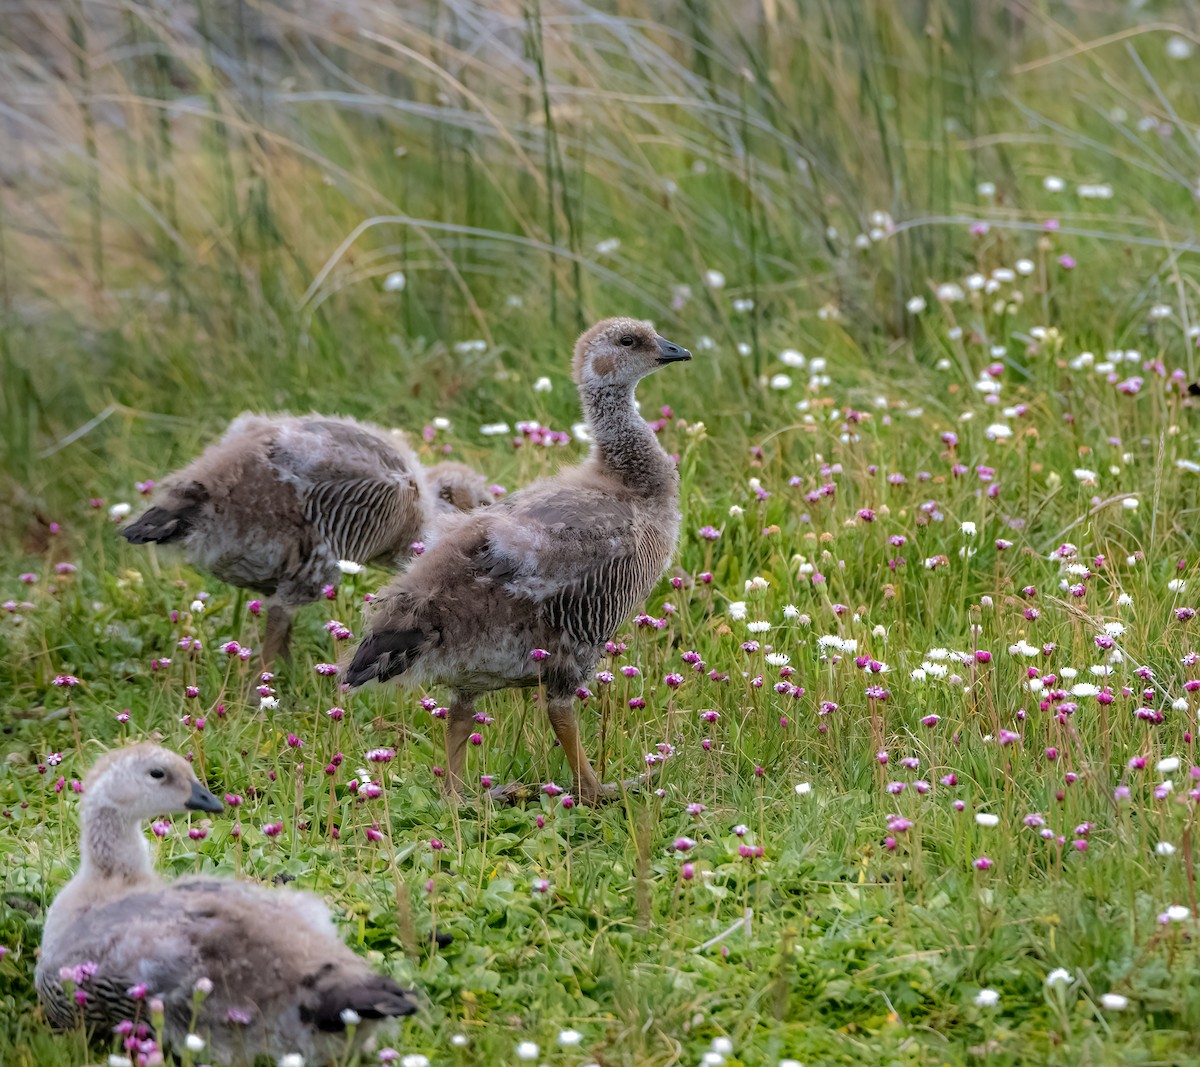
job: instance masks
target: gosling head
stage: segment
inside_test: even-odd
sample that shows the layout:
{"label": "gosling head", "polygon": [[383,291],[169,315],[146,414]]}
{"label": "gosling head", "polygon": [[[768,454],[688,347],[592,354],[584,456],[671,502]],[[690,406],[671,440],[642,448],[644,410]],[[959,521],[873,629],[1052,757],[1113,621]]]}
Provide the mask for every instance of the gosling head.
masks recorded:
{"label": "gosling head", "polygon": [[431,465],[426,473],[439,513],[463,512],[491,504],[493,497],[485,477],[463,463],[449,461]]}
{"label": "gosling head", "polygon": [[689,351],[657,334],[651,323],[629,318],[611,318],[595,324],[580,337],[576,345],[573,366],[573,378],[577,385],[633,384],[667,364],[692,359]]}
{"label": "gosling head", "polygon": [[85,803],[93,806],[100,803],[117,808],[132,819],[143,820],[160,815],[195,810],[215,813],[224,807],[217,797],[200,785],[188,761],[176,753],[154,744],[144,743],[107,753],[92,768],[84,782]]}

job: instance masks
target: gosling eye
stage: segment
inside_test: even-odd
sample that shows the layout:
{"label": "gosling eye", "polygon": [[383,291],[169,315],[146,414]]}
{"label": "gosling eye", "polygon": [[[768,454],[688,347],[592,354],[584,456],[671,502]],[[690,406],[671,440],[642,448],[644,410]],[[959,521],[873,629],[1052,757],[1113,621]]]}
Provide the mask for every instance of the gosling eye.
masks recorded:
{"label": "gosling eye", "polygon": [[620,344],[625,347],[632,347],[635,343],[635,338],[631,335],[622,335],[620,339]]}
{"label": "gosling eye", "polygon": [[163,779],[165,776],[165,771],[160,768],[152,768],[149,772],[150,776],[155,779]]}

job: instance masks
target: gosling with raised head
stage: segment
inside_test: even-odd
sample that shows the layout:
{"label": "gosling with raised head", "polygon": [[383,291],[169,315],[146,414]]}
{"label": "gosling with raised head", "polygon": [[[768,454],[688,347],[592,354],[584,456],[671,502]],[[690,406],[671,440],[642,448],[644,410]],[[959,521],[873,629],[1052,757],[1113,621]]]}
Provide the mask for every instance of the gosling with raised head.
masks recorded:
{"label": "gosling with raised head", "polygon": [[491,690],[545,684],[549,719],[570,766],[580,800],[591,803],[617,789],[600,783],[584,752],[572,703],[576,689],[591,675],[605,642],[648,594],[673,557],[678,535],[678,475],[674,464],[635,407],[634,394],[638,381],[669,363],[691,358],[685,349],[657,335],[650,323],[620,317],[599,322],[576,343],[573,371],[593,445],[590,457],[579,465],[529,485],[489,509],[464,517],[429,551],[383,589],[372,607],[367,633],[345,674],[350,686],[398,677],[405,684],[443,683],[453,690],[447,727],[448,791],[458,795],[477,697]]}
{"label": "gosling with raised head", "polygon": [[266,416],[247,413],[237,417],[223,436],[189,465],[165,478],[150,507],[119,531],[130,543],[181,543],[191,564],[234,586],[267,595],[267,620],[262,656],[264,666],[288,655],[295,611],[340,579],[339,561],[393,566],[411,556],[411,544],[428,536],[449,515],[491,502],[485,479],[461,463],[442,463],[426,469],[400,434],[347,418],[319,416]]}
{"label": "gosling with raised head", "polygon": [[[223,808],[219,799],[200,785],[186,759],[157,745],[143,743],[102,756],[85,779],[82,806],[82,859],[78,872],[56,897],[47,915],[35,981],[46,1015],[54,1026],[67,1029],[79,1021],[107,1032],[125,1020],[149,1021],[145,1000],[162,999],[164,1015],[162,1043],[178,1047],[192,1031],[206,1041],[205,1060],[249,1065],[260,1054],[276,1059],[297,1052],[310,1064],[326,1064],[347,1053],[347,1024],[357,1019],[353,1042],[357,1044],[381,1018],[411,1014],[416,1007],[408,991],[374,971],[339,939],[324,901],[309,892],[266,888],[237,880],[192,876],[165,883],[153,870],[141,823],[155,815],[193,810],[216,812]],[[197,1010],[197,982],[210,989]],[[63,983],[68,977],[77,989],[69,994]]]}

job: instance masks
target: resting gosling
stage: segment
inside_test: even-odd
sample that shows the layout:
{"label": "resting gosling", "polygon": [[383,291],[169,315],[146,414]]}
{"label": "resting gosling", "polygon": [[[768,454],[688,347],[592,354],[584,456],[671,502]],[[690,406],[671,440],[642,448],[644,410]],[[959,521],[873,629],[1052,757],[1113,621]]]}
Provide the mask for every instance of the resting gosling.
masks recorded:
{"label": "resting gosling", "polygon": [[453,689],[447,728],[448,792],[461,791],[465,751],[480,694],[499,689],[545,684],[550,723],[569,763],[580,799],[591,804],[618,788],[600,783],[581,746],[573,703],[575,691],[590,675],[607,641],[646,596],[673,556],[678,536],[678,473],[634,403],[636,383],[668,363],[691,359],[689,351],[657,335],[651,323],[618,317],[598,323],[581,336],[575,347],[573,371],[593,445],[590,457],[581,464],[529,485],[487,510],[463,518],[434,547],[383,589],[374,602],[366,634],[345,675],[350,686],[399,676],[406,685],[442,683]]}
{"label": "resting gosling", "polygon": [[492,502],[484,477],[460,463],[443,463],[425,469],[402,436],[349,418],[318,416],[266,416],[246,413],[235,419],[223,436],[186,467],[166,477],[149,508],[119,531],[131,544],[182,542],[189,562],[229,584],[267,594],[268,611],[262,656],[264,666],[288,656],[294,614],[299,607],[319,599],[323,588],[340,580],[339,561],[395,565],[412,555],[411,544],[434,533],[434,524],[452,514]]}
{"label": "resting gosling", "polygon": [[[271,889],[240,881],[194,876],[166,883],[155,874],[140,823],[159,814],[189,811],[220,812],[221,801],[200,785],[186,759],[157,745],[145,743],[109,753],[97,762],[85,780],[82,807],[82,860],[77,874],[57,896],[47,915],[35,981],[46,1015],[54,1027],[69,1028],[80,1019],[106,1033],[124,1020],[150,1021],[143,998],[161,998],[165,1014],[161,1043],[178,1047],[190,1031],[206,1040],[205,1060],[249,1065],[260,1054],[276,1059],[297,1052],[311,1065],[329,1063],[347,1052],[346,1020],[360,1019],[354,1034],[356,1045],[380,1018],[409,1015],[416,1009],[409,993],[389,978],[377,974],[338,938],[325,903],[312,893]],[[203,979],[212,985],[193,1021],[196,985]],[[81,1004],[62,985],[74,971],[72,980],[84,998]]]}

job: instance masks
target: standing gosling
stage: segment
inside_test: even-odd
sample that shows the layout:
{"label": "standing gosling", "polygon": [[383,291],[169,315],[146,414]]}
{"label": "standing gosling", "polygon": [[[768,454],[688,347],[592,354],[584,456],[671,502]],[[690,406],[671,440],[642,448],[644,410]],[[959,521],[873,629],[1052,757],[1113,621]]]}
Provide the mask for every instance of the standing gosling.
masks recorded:
{"label": "standing gosling", "polygon": [[411,555],[411,544],[431,534],[435,523],[448,516],[492,501],[484,478],[461,463],[443,463],[425,469],[401,435],[347,418],[318,416],[266,416],[244,413],[190,465],[166,477],[149,508],[119,531],[131,544],[182,542],[189,562],[231,585],[266,593],[268,611],[262,658],[264,665],[288,656],[294,614],[299,607],[318,599],[324,587],[340,580],[339,561],[394,565]]}
{"label": "standing gosling", "polygon": [[575,691],[591,674],[606,642],[643,599],[672,559],[678,536],[678,473],[634,403],[636,383],[668,363],[690,359],[690,352],[657,335],[650,323],[620,317],[598,323],[581,336],[575,347],[573,371],[593,445],[588,460],[528,486],[483,512],[466,517],[377,596],[364,638],[345,676],[351,686],[401,676],[404,684],[442,683],[453,689],[447,729],[448,791],[456,796],[461,789],[465,751],[480,694],[499,689],[545,684],[549,719],[573,773],[578,797],[591,804],[618,788],[600,783],[581,746],[573,701]]}
{"label": "standing gosling", "polygon": [[[325,903],[313,894],[284,889],[273,890],[240,881],[193,876],[166,883],[155,874],[140,823],[161,813],[222,810],[221,801],[200,785],[186,759],[157,745],[144,743],[107,754],[92,768],[84,784],[81,868],[54,901],[47,916],[35,981],[46,1015],[54,1026],[67,1029],[80,1020],[107,1033],[124,1020],[150,1021],[144,999],[161,998],[164,1011],[163,1043],[178,1047],[192,1030],[208,1042],[204,1060],[249,1065],[258,1054],[276,1059],[297,1052],[310,1064],[326,1064],[347,1053],[346,1019],[361,1018],[354,1035],[356,1044],[381,1017],[410,1015],[416,1008],[408,993],[389,978],[377,974],[338,938]],[[212,985],[193,1021],[196,986],[203,979]],[[61,984],[72,973],[82,1004]]]}

